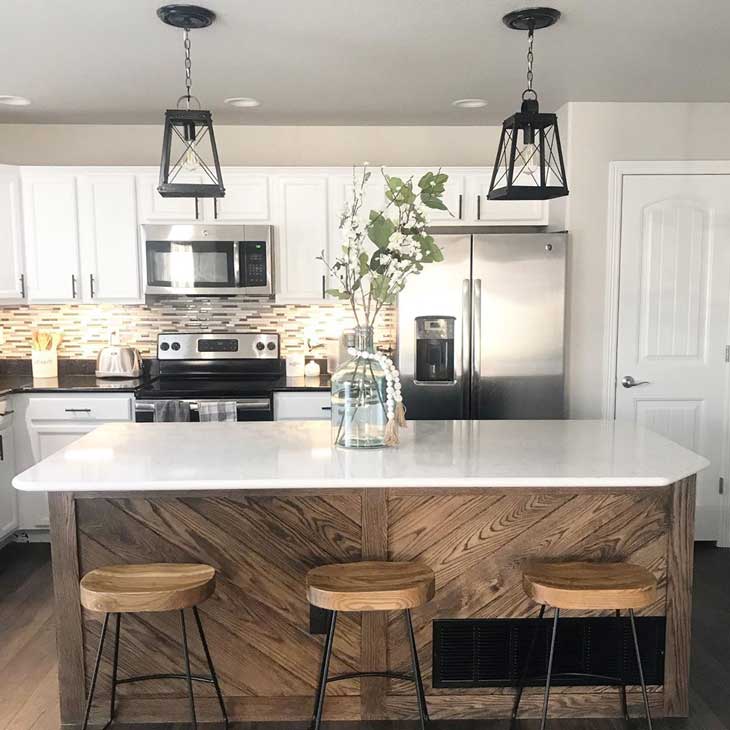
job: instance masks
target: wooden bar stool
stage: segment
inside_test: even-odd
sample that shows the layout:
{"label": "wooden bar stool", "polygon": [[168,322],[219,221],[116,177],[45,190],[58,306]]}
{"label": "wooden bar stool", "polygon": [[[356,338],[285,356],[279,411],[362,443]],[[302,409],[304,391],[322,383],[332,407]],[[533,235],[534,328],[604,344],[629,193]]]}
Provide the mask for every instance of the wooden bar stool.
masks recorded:
{"label": "wooden bar stool", "polygon": [[[117,685],[151,680],[170,679],[183,679],[187,681],[192,728],[198,728],[193,690],[194,681],[214,684],[226,728],[228,728],[228,719],[221,691],[207,644],[197,606],[213,594],[215,587],[215,569],[205,564],[183,564],[161,563],[156,564],[109,566],[90,571],[80,580],[80,597],[82,606],[89,610],[105,614],[84,716],[83,730],[87,728],[110,615],[116,615],[116,626],[113,655],[110,709],[110,718],[104,728],[108,728],[114,720]],[[158,612],[179,610],[185,670],[183,674],[172,673],[134,676],[121,679],[117,678],[121,616],[126,613]],[[187,607],[192,609],[211,676],[192,675],[184,611]]]}
{"label": "wooden bar stool", "polygon": [[[325,565],[310,570],[306,578],[307,596],[310,604],[332,612],[323,655],[312,721],[314,730],[320,729],[327,684],[334,681],[359,677],[385,677],[411,681],[415,683],[421,727],[424,730],[429,718],[421,675],[410,609],[427,603],[435,594],[435,577],[432,569],[419,564],[403,562],[362,561],[364,562]],[[338,612],[363,612],[400,610],[404,612],[412,662],[412,675],[389,672],[358,672],[329,676],[329,669]]]}
{"label": "wooden bar stool", "polygon": [[[541,606],[539,618],[543,618],[547,606],[554,610],[542,715],[541,730],[546,728],[557,629],[561,610],[614,610],[617,617],[621,621],[621,610],[628,610],[633,637],[633,641],[648,727],[652,730],[652,722],[636,630],[634,611],[652,604],[657,599],[657,581],[654,575],[645,568],[629,563],[590,563],[586,562],[540,563],[528,564],[523,573],[523,587],[527,595]],[[513,706],[512,721],[516,720],[527,671],[537,638],[537,631],[533,638]],[[603,681],[610,679],[621,686],[622,708],[625,720],[629,720],[626,696],[626,685],[622,678],[599,677]]]}

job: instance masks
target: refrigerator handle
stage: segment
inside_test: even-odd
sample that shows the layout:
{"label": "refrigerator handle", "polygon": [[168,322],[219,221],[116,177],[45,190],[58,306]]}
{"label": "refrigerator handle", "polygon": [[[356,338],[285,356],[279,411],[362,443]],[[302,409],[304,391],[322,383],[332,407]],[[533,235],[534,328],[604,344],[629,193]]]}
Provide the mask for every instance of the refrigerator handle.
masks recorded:
{"label": "refrigerator handle", "polygon": [[460,371],[462,406],[462,417],[469,417],[470,385],[470,370],[466,367],[470,361],[471,317],[471,283],[470,279],[464,279],[462,283],[462,308],[461,317],[462,321],[461,340],[461,366]]}
{"label": "refrigerator handle", "polygon": [[482,306],[482,279],[475,279],[473,283],[472,300],[472,356],[471,389],[471,419],[480,419],[480,396],[481,374],[481,358]]}

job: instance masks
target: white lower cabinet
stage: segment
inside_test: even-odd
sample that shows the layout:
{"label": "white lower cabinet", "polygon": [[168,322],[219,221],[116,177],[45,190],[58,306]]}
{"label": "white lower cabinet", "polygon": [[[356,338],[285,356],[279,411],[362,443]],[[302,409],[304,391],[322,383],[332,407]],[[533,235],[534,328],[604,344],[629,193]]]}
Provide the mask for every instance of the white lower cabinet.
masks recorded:
{"label": "white lower cabinet", "polygon": [[[130,421],[133,417],[133,396],[129,394],[89,394],[80,395],[56,394],[13,395],[16,413],[15,423],[17,471],[22,471],[75,441],[104,423]],[[30,530],[47,529],[49,525],[47,495],[43,493],[22,493],[18,494],[19,512],[19,528]]]}
{"label": "white lower cabinet", "polygon": [[331,397],[329,391],[317,391],[313,392],[280,392],[274,393],[274,420],[329,420],[331,413]]}
{"label": "white lower cabinet", "polygon": [[[0,400],[0,541],[12,534],[18,528],[18,510],[16,494],[11,482],[15,474],[14,442],[13,429],[13,416],[9,413],[12,409],[9,399]],[[8,416],[3,416],[6,412]]]}

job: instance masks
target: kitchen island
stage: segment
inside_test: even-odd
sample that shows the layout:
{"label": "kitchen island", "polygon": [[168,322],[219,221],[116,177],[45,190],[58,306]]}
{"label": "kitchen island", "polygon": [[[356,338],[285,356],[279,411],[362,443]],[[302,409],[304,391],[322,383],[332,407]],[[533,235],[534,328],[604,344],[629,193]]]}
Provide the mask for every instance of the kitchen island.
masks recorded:
{"label": "kitchen island", "polygon": [[[437,586],[436,598],[413,614],[430,711],[434,718],[509,717],[513,689],[432,686],[433,622],[442,619],[535,617],[536,609],[521,589],[521,567],[527,559],[630,560],[651,569],[659,579],[659,599],[640,614],[666,617],[663,683],[650,688],[655,716],[687,715],[695,475],[708,464],[702,457],[633,424],[603,421],[422,421],[409,424],[397,449],[357,451],[331,449],[329,424],[321,422],[174,424],[116,424],[103,426],[14,478],[17,489],[49,492],[54,579],[57,607],[62,723],[78,725],[100,630],[100,616],[80,610],[78,584],[80,575],[104,564],[160,561],[209,563],[218,571],[217,593],[201,607],[231,719],[258,721],[307,720],[311,714],[325,622],[305,601],[304,576],[315,565],[364,559],[418,560],[434,568]],[[346,614],[335,649],[332,672],[400,670],[410,661],[397,616]],[[325,718],[344,720],[417,717],[411,686],[397,681],[370,678],[332,684]],[[179,661],[177,616],[146,614],[127,619],[120,649],[120,675],[166,672]],[[185,689],[168,681],[120,688],[119,721],[186,720]],[[618,716],[621,710],[615,689],[558,688],[551,699],[552,716]],[[525,692],[521,712],[525,717],[539,714],[543,692],[537,688]],[[217,718],[214,695],[206,687],[200,690],[202,720]],[[641,699],[635,688],[629,691],[629,706],[635,713]],[[100,691],[108,691],[109,677],[101,677]],[[202,660],[201,648],[193,646],[196,664]]]}

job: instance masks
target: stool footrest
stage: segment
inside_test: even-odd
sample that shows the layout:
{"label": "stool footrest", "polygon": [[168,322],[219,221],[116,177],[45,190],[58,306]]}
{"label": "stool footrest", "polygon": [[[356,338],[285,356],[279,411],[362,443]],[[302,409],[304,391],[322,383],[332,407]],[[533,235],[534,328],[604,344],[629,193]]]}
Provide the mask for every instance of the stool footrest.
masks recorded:
{"label": "stool footrest", "polygon": [[[126,684],[146,681],[170,679],[181,679],[187,681],[189,676],[185,674],[167,673],[165,674],[159,674],[141,675],[118,679],[116,680],[116,684]],[[200,675],[191,675],[190,678],[193,681],[208,683],[212,684],[214,678]]]}
{"label": "stool footrest", "polygon": [[[561,673],[552,672],[551,677],[551,681],[557,680],[566,680],[572,678],[576,678],[596,680],[598,685],[613,686],[621,687],[625,685],[625,681],[620,678],[590,673],[571,672]],[[522,686],[530,686],[528,683],[532,681],[539,681],[543,683],[547,679],[547,675],[538,675],[526,677]]]}
{"label": "stool footrest", "polygon": [[411,675],[402,673],[369,671],[367,672],[359,672],[345,673],[331,676],[326,679],[327,683],[335,681],[357,678],[364,677],[379,677],[404,680],[413,682],[416,679]]}

